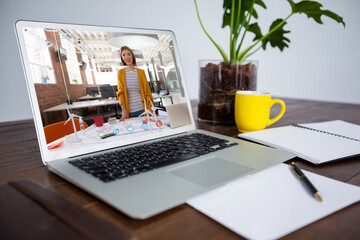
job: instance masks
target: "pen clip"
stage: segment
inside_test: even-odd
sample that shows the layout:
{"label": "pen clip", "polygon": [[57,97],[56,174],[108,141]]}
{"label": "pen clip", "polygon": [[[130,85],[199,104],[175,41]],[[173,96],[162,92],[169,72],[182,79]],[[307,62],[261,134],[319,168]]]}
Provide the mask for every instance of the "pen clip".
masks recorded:
{"label": "pen clip", "polygon": [[294,172],[297,177],[301,180],[301,177],[297,172],[293,166],[291,166],[292,171]]}
{"label": "pen clip", "polygon": [[296,166],[294,162],[292,162],[291,165],[292,169],[301,181],[302,179],[303,181],[304,175],[300,169]]}

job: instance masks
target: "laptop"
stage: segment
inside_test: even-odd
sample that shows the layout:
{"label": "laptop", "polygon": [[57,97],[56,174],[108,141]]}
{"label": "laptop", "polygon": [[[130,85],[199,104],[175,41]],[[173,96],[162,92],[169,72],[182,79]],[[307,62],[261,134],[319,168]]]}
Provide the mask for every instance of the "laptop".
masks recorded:
{"label": "laptop", "polygon": [[[42,160],[49,170],[132,218],[145,219],[185,203],[190,198],[261,170],[283,162],[295,156],[290,153],[214,133],[196,129],[195,122],[186,86],[186,77],[183,72],[174,32],[167,30],[141,29],[107,26],[98,26],[45,22],[17,21],[15,28],[40,149]],[[124,45],[129,46],[134,52],[137,62],[137,68],[144,70],[152,92],[167,91],[171,97],[164,98],[164,107],[170,109],[166,114],[159,116],[149,114],[121,122],[113,118],[120,115],[119,106],[116,99],[88,99],[80,102],[81,97],[86,96],[86,87],[98,87],[103,84],[117,85],[117,70],[122,69],[119,48]],[[51,139],[46,130],[55,124],[68,120],[69,125],[77,130],[59,137]],[[176,82],[177,89],[168,87],[171,81],[171,86]],[[179,116],[177,109],[182,112]]]}

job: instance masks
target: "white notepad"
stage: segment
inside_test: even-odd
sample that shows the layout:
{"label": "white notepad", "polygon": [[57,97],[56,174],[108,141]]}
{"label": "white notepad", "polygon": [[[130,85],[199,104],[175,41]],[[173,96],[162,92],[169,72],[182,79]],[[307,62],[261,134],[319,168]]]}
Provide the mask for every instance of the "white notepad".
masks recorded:
{"label": "white notepad", "polygon": [[360,201],[360,187],[344,183],[309,172],[303,171],[318,190],[323,198],[323,203],[316,200],[314,196],[310,194],[304,186],[291,170],[289,165],[284,164],[280,164],[250,176],[230,183],[222,187],[196,197],[186,202],[196,209],[240,235],[249,239],[277,239],[320,219],[356,202]]}
{"label": "white notepad", "polygon": [[306,124],[298,124],[284,127],[272,128],[263,130],[240,134],[239,137],[264,144],[273,147],[291,152],[302,158],[315,164],[319,164],[344,158],[354,156],[360,154],[360,126],[355,124],[350,123],[339,120],[334,121]]}

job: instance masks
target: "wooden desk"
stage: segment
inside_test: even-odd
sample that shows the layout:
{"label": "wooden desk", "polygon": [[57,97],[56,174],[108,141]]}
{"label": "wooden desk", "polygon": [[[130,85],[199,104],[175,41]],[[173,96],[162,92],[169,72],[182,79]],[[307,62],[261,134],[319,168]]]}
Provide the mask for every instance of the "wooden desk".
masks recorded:
{"label": "wooden desk", "polygon": [[[146,220],[133,220],[122,214],[54,174],[48,171],[41,161],[34,125],[32,120],[0,124],[0,184],[21,179],[30,179],[59,194],[68,200],[102,218],[109,220],[118,226],[122,226],[130,230],[139,239],[242,239],[242,238],[216,222],[185,204]],[[287,107],[284,117],[272,127],[277,127],[297,123],[314,122],[339,119],[360,125],[360,105],[330,103],[288,99],[284,99]],[[316,222],[285,236],[283,239],[356,239],[360,236],[360,203],[356,203]],[[360,156],[320,166],[314,166],[296,157],[295,161],[301,168],[341,181],[360,186]],[[235,126],[229,125],[214,125],[197,122],[198,128],[215,132],[234,137],[238,134]],[[196,116],[196,102],[193,110]],[[275,108],[273,114],[280,110]]]}
{"label": "wooden desk", "polygon": [[101,94],[96,94],[98,95],[89,95],[83,96],[79,98],[78,97],[78,101],[86,101],[93,100],[97,100],[102,98]]}
{"label": "wooden desk", "polygon": [[[65,111],[68,109],[71,110],[96,107],[106,106],[110,105],[114,105],[116,106],[115,110],[115,114],[117,114],[117,108],[119,104],[118,100],[117,99],[113,99],[109,100],[110,99],[102,100],[101,100],[97,99],[99,100],[81,101],[77,102],[73,102],[72,104],[63,103],[53,107],[43,110],[44,116],[44,122],[46,126],[48,123],[47,119],[47,115],[46,115],[48,112]],[[98,114],[100,114],[99,111]]]}
{"label": "wooden desk", "polygon": [[63,111],[69,109],[69,110],[78,109],[95,107],[111,105],[117,105],[119,102],[115,99],[111,99],[113,100],[97,100],[85,101],[73,102],[73,104],[67,105],[69,104],[65,103],[46,109],[42,112],[46,112]]}

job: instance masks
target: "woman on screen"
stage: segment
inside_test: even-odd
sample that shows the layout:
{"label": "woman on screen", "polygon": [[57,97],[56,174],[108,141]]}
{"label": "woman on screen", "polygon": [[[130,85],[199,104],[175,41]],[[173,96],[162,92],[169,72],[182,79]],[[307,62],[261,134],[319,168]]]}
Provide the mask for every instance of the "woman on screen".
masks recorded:
{"label": "woman on screen", "polygon": [[122,116],[120,121],[123,121],[127,118],[137,117],[144,112],[145,103],[146,101],[146,106],[149,111],[152,112],[151,106],[152,106],[150,101],[153,101],[152,93],[151,92],[145,73],[142,69],[136,68],[136,60],[133,53],[129,47],[123,46],[120,51],[121,60],[125,68],[118,70],[117,74],[118,88],[117,96],[122,110]]}

